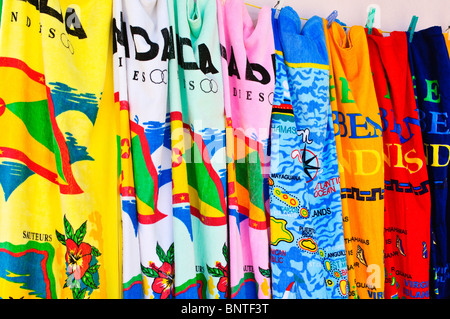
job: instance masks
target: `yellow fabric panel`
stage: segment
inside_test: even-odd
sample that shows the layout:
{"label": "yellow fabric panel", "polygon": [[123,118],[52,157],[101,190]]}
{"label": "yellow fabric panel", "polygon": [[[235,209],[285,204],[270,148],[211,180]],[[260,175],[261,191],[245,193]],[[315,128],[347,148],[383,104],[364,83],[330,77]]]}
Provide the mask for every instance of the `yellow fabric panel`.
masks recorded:
{"label": "yellow fabric panel", "polygon": [[[381,193],[384,188],[384,175],[382,129],[377,100],[372,77],[366,36],[364,28],[359,26],[350,27],[347,34],[339,24],[334,22],[329,30],[325,19],[324,26],[330,61],[330,93],[334,124],[340,172],[344,233],[347,255],[349,286],[349,298],[383,298],[384,286],[383,238],[384,228],[384,201]],[[366,200],[373,195],[377,200]]]}
{"label": "yellow fabric panel", "polygon": [[[2,3],[4,15],[9,17],[2,21],[0,41],[0,97],[4,102],[0,107],[0,121],[5,127],[5,134],[0,135],[0,171],[5,172],[0,179],[0,259],[9,261],[5,266],[8,275],[0,278],[0,298],[121,298],[121,245],[118,179],[118,110],[114,103],[112,67],[112,2],[77,1],[75,5],[68,1],[50,1],[39,11],[31,2],[7,0]],[[32,103],[44,100],[48,102],[48,121],[33,120],[34,109],[27,109],[28,117],[19,111],[15,114],[8,109],[12,103]],[[21,258],[34,261],[19,269]],[[51,123],[44,128],[43,122]],[[73,233],[65,231],[71,227]]]}

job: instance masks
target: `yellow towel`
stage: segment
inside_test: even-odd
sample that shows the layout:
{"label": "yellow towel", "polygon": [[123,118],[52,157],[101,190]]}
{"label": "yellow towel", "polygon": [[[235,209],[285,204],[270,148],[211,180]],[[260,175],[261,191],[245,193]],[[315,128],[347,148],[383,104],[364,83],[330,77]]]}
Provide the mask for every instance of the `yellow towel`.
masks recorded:
{"label": "yellow towel", "polygon": [[120,298],[120,292],[120,213],[118,203],[118,178],[117,113],[119,109],[115,107],[112,77],[112,43],[111,38],[112,2],[77,1],[75,5],[67,1],[37,2],[5,0],[3,4],[3,17],[0,41],[0,125],[2,129],[0,136],[0,265],[0,298]]}

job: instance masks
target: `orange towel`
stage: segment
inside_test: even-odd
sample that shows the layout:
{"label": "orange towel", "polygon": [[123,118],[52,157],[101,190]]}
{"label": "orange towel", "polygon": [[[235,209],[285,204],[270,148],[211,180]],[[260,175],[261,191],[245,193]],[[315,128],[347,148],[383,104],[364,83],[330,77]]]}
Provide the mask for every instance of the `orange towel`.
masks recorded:
{"label": "orange towel", "polygon": [[384,298],[383,234],[384,230],[384,177],[382,127],[370,65],[367,41],[364,28],[359,26],[350,27],[347,35],[339,23],[333,23],[329,30],[324,19],[330,62],[330,94],[339,164],[345,241],[347,256],[349,287],[349,298]]}

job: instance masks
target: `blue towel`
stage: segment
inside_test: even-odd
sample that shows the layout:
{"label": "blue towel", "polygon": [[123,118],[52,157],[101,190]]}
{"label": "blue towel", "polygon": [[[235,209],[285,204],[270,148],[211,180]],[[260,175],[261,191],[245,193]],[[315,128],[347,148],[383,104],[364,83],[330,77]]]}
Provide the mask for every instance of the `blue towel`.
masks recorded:
{"label": "blue towel", "polygon": [[347,266],[343,232],[341,200],[336,147],[333,128],[329,92],[329,64],[322,19],[316,16],[308,20],[302,30],[300,20],[296,12],[290,7],[286,7],[281,10],[278,19],[273,19],[276,54],[276,82],[272,120],[270,197],[271,224],[272,298],[304,299],[309,298],[322,299],[347,298]]}
{"label": "blue towel", "polygon": [[446,299],[450,297],[450,280],[448,234],[449,221],[448,184],[447,180],[450,155],[450,131],[448,123],[448,118],[450,110],[450,61],[441,27],[432,27],[415,33],[412,42],[409,46],[410,63],[416,91],[416,100],[419,111],[424,144],[428,170],[432,203],[431,208],[430,291],[431,298]]}

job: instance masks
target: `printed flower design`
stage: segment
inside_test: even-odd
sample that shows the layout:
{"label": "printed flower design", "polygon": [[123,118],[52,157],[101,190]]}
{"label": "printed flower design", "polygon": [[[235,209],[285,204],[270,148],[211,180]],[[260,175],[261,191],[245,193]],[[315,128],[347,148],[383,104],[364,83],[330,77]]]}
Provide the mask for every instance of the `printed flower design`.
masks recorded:
{"label": "printed flower design", "polygon": [[[225,298],[228,298],[228,269],[227,265],[223,266],[221,262],[217,261],[216,260],[215,268],[209,267],[207,264],[208,273],[213,277],[219,277],[219,281],[217,285],[217,289],[221,292],[225,293]],[[228,249],[226,245],[224,245],[222,249],[222,253],[226,261],[228,260]]]}
{"label": "printed flower design", "polygon": [[228,276],[227,267],[221,266],[223,265],[219,262],[216,262],[216,268],[222,271],[222,275],[219,280],[217,287],[219,291],[224,292],[227,297],[228,280]]}
{"label": "printed flower design", "polygon": [[67,270],[68,274],[64,288],[69,287],[72,291],[74,299],[84,299],[87,292],[91,293],[94,289],[98,289],[98,285],[96,282],[98,275],[98,270],[100,266],[95,257],[99,257],[101,254],[97,248],[83,241],[86,234],[87,223],[86,221],[75,231],[64,215],[64,225],[65,235],[64,235],[56,231],[57,240],[67,248],[65,258],[67,265]]}
{"label": "printed flower design", "polygon": [[157,242],[156,252],[159,258],[162,263],[161,267],[157,267],[155,263],[151,261],[149,263],[149,267],[144,267],[142,264],[141,267],[142,273],[148,277],[154,278],[152,289],[155,293],[160,294],[160,299],[167,299],[173,297],[174,285],[174,247],[173,242],[166,254]]}
{"label": "printed flower design", "polygon": [[82,242],[79,246],[71,239],[67,239],[65,243],[67,248],[66,255],[66,261],[68,265],[69,275],[73,274],[76,280],[80,280],[85,274],[89,267],[89,264],[92,258],[91,251],[92,250],[90,245]]}
{"label": "printed flower design", "polygon": [[172,265],[165,261],[162,266],[159,268],[153,263],[151,261],[150,266],[151,268],[158,272],[159,276],[153,281],[152,288],[156,293],[161,294],[161,299],[167,299],[173,291],[174,285],[174,278],[173,269]]}

